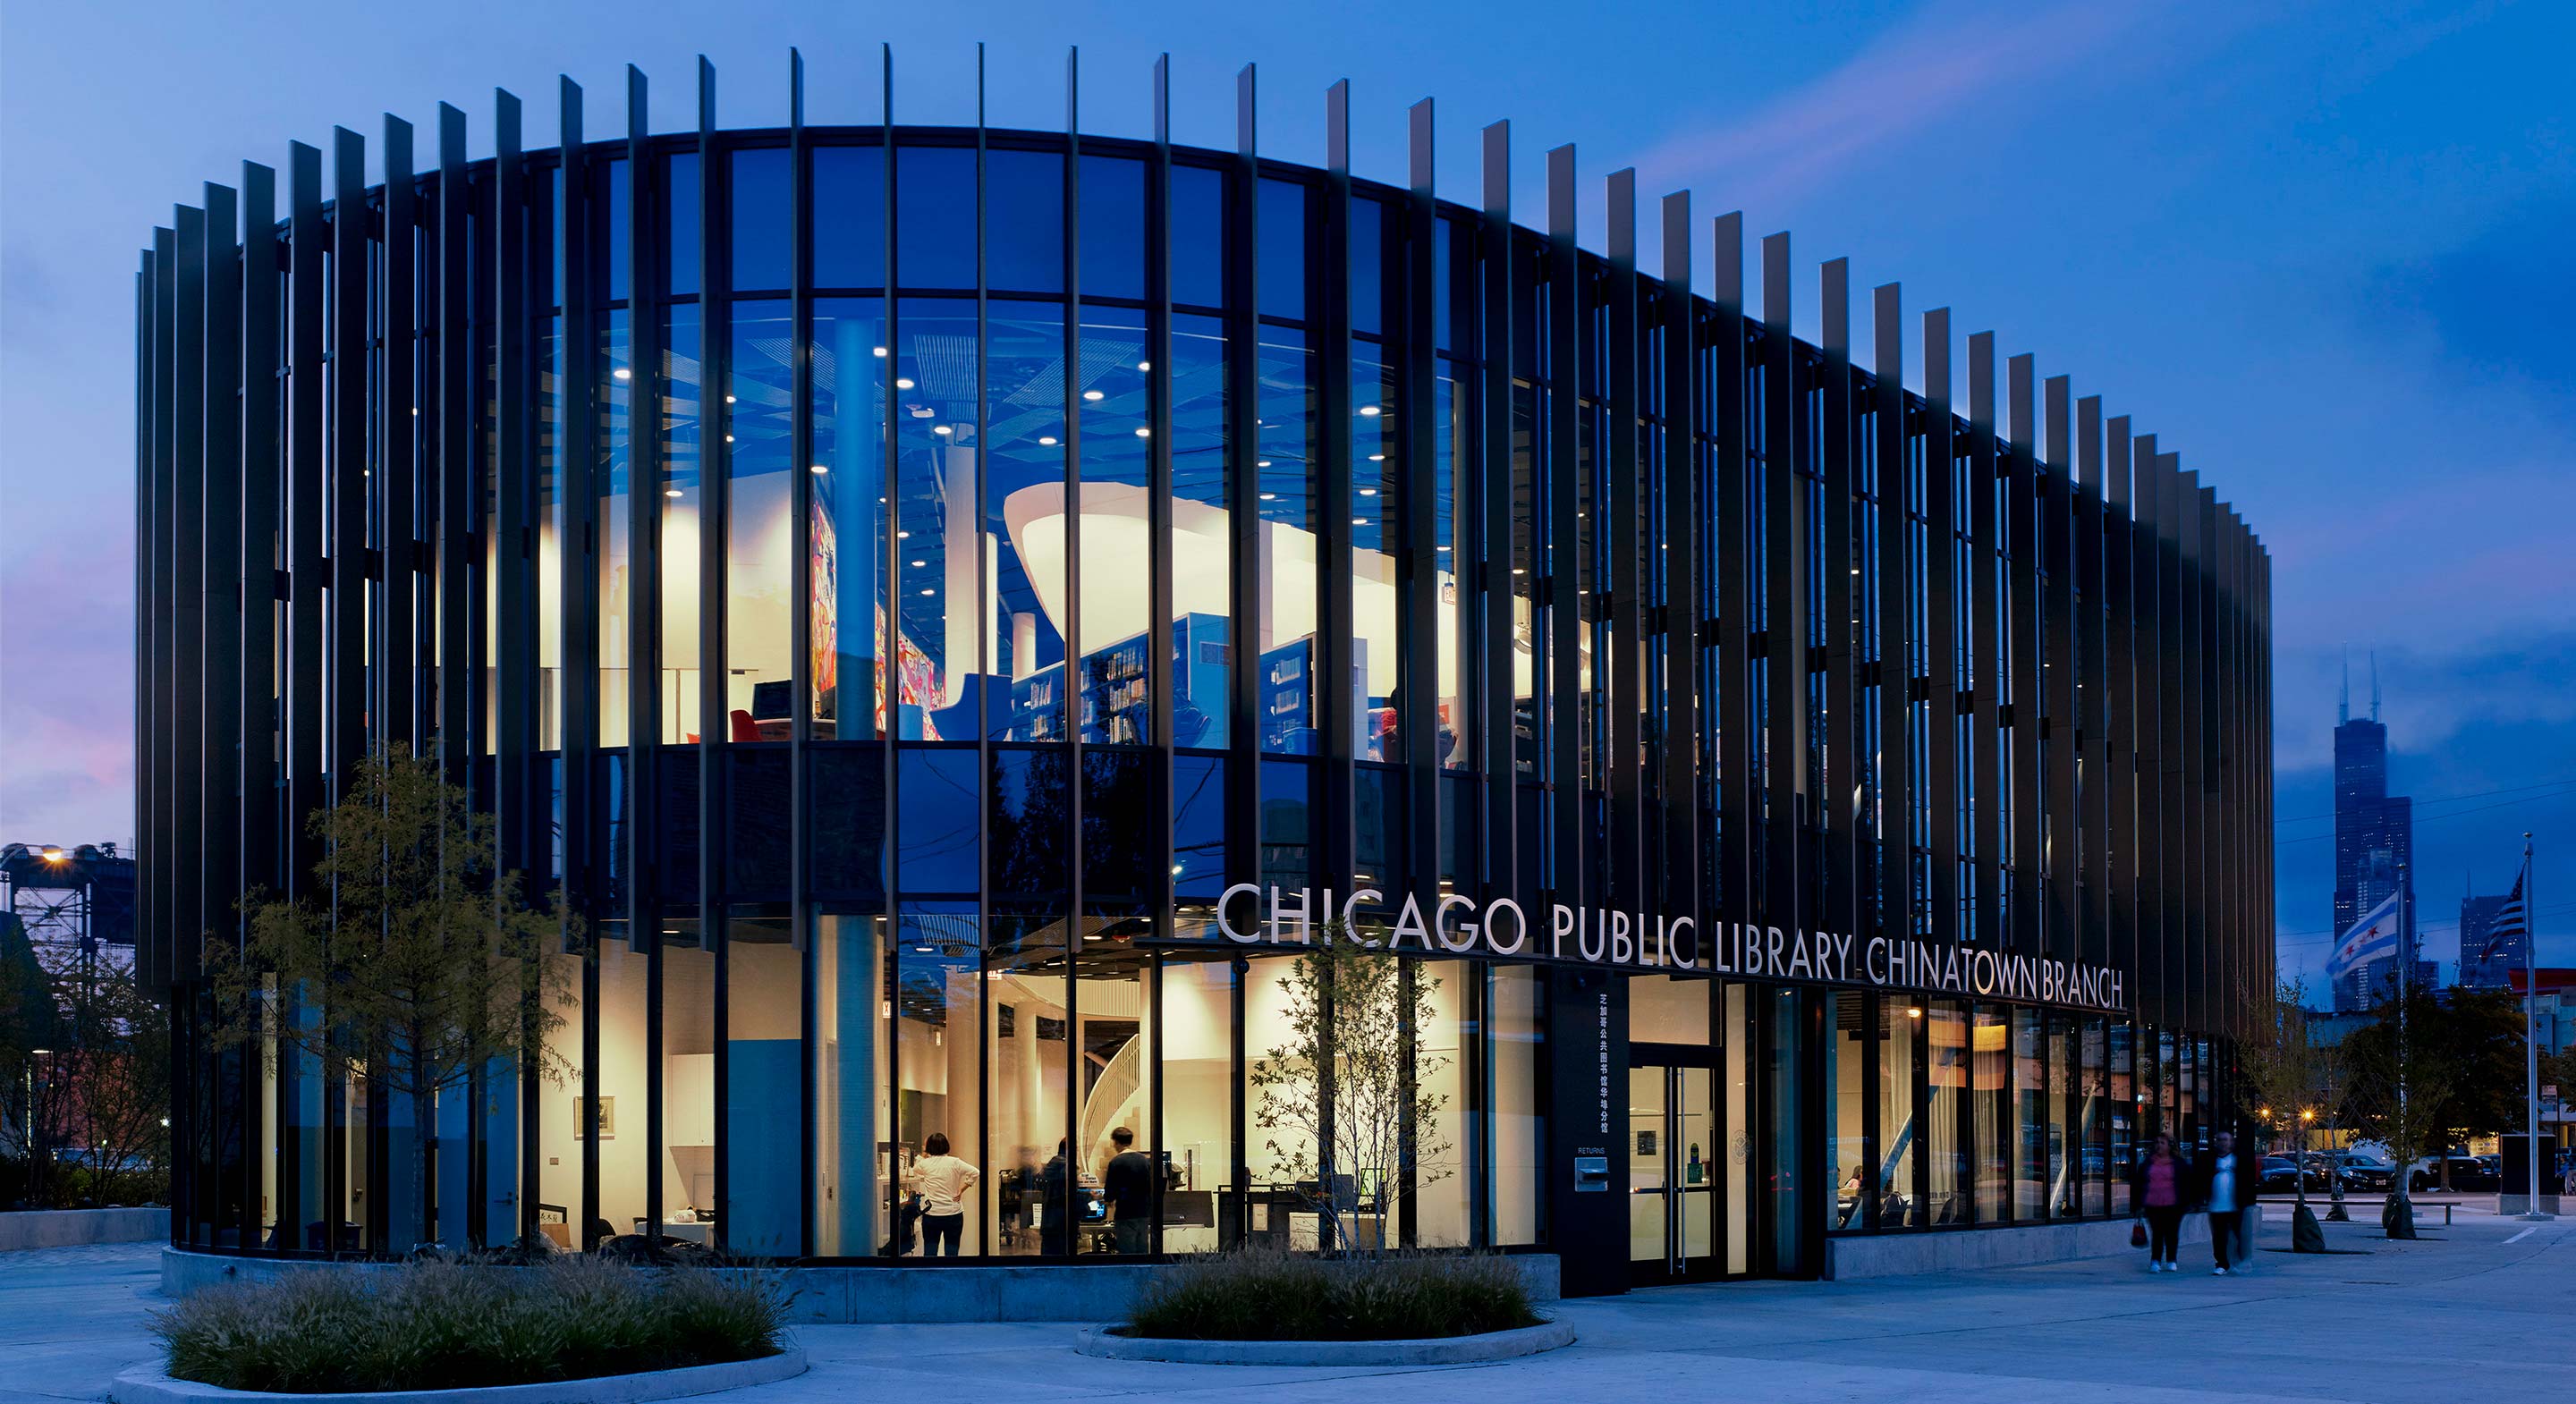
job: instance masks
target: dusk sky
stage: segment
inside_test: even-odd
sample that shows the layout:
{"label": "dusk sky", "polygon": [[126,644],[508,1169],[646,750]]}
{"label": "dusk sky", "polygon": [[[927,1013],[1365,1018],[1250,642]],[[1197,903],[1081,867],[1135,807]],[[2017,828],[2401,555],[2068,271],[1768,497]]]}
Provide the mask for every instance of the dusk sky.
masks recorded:
{"label": "dusk sky", "polygon": [[994,124],[1060,128],[1065,49],[1080,45],[1086,130],[1148,135],[1151,60],[1172,54],[1176,140],[1230,147],[1235,71],[1258,61],[1264,151],[1321,165],[1325,88],[1351,79],[1356,171],[1401,181],[1407,104],[1436,98],[1442,194],[1477,199],[1477,129],[1510,117],[1521,220],[1543,223],[1545,151],[1576,143],[1585,187],[1584,242],[1599,247],[1606,174],[1633,165],[1645,198],[1687,187],[1700,217],[1743,209],[1748,233],[1794,232],[1801,335],[1812,337],[1818,262],[1848,255],[1856,289],[1901,279],[1909,315],[1948,305],[1959,337],[1984,329],[2175,450],[2261,533],[2275,563],[2280,945],[2284,971],[2316,985],[2330,934],[2330,735],[2347,651],[2357,711],[2367,709],[2374,651],[2399,790],[2416,795],[2418,885],[2427,956],[2451,961],[2458,893],[2508,885],[2525,829],[2536,833],[2542,960],[2576,965],[2576,357],[2576,109],[2569,100],[2576,8],[2567,4],[2103,3],[1583,4],[1523,0],[1387,5],[937,4],[275,4],[14,5],[0,21],[0,715],[0,842],[131,841],[133,279],[138,249],[203,187],[346,125],[375,141],[386,105],[428,134],[440,99],[466,109],[483,155],[495,85],[524,98],[529,146],[552,144],[559,72],[583,85],[591,133],[624,130],[624,64],[651,76],[656,129],[686,122],[695,55],[713,59],[726,126],[783,122],[789,45],[806,55],[811,122],[875,121],[881,41],[894,45],[898,121],[972,122],[974,43],[985,41]]}

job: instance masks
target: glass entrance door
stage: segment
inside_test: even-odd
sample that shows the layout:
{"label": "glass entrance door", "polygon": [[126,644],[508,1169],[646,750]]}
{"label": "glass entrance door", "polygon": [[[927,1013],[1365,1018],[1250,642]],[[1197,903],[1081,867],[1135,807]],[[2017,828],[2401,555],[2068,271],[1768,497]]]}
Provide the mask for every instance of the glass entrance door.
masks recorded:
{"label": "glass entrance door", "polygon": [[1714,1274],[1714,1072],[1703,1057],[1695,1065],[1681,1062],[1633,1063],[1628,1072],[1631,1275],[1640,1283],[1695,1279]]}

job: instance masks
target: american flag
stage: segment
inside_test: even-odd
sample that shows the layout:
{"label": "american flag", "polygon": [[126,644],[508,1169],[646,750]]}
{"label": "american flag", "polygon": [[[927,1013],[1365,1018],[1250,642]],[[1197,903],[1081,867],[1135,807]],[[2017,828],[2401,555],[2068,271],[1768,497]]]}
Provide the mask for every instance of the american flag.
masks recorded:
{"label": "american flag", "polygon": [[2527,867],[2518,875],[2513,889],[2497,912],[2488,932],[2488,941],[2479,958],[2481,962],[2492,959],[2508,940],[2528,937],[2527,911],[2524,894],[2524,883],[2528,871]]}

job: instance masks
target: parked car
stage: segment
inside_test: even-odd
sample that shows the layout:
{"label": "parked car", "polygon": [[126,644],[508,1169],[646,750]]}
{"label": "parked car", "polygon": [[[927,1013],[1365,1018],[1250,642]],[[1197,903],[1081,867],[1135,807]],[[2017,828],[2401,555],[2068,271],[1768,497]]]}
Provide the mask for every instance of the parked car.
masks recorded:
{"label": "parked car", "polygon": [[2396,1167],[2389,1162],[2356,1152],[2347,1151],[2339,1154],[2329,1164],[2330,1173],[2339,1174],[2347,1190],[2355,1189],[2384,1191],[2393,1188],[2396,1177]]}
{"label": "parked car", "polygon": [[2310,1189],[2323,1188],[2323,1178],[2312,1170],[2304,1171],[2294,1159],[2287,1155],[2270,1155],[2263,1158],[2261,1172],[2261,1188],[2263,1192],[2296,1193],[2302,1186],[2302,1181]]}
{"label": "parked car", "polygon": [[2409,1178],[2410,1191],[2419,1192],[2443,1188],[2442,1165],[2447,1159],[2450,1189],[2460,1191],[2494,1191],[2501,1187],[2500,1158],[2464,1155],[2452,1155],[2444,1158],[2427,1157],[2417,1162]]}

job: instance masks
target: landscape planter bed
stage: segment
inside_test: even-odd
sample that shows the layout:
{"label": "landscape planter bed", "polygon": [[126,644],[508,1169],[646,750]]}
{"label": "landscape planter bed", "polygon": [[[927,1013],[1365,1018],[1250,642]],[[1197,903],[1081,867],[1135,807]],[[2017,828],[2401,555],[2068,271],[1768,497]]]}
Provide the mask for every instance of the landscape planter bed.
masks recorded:
{"label": "landscape planter bed", "polygon": [[107,1397],[115,1404],[268,1404],[628,1404],[701,1395],[793,1378],[809,1368],[804,1351],[792,1348],[770,1356],[672,1369],[513,1385],[407,1391],[316,1393],[243,1391],[169,1377],[156,1366],[137,1367],[118,1376]]}
{"label": "landscape planter bed", "polygon": [[1307,1341],[1221,1340],[1126,1335],[1120,1328],[1094,1327],[1083,1332],[1075,1347],[1083,1354],[1110,1359],[1229,1365],[1314,1366],[1390,1366],[1470,1364],[1522,1357],[1570,1345],[1576,1337],[1571,1324],[1552,1320],[1534,1326],[1462,1336],[1397,1340]]}

